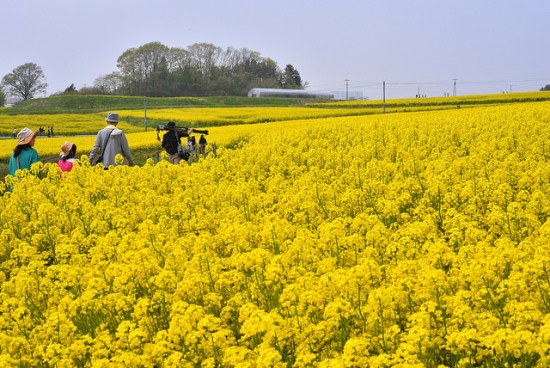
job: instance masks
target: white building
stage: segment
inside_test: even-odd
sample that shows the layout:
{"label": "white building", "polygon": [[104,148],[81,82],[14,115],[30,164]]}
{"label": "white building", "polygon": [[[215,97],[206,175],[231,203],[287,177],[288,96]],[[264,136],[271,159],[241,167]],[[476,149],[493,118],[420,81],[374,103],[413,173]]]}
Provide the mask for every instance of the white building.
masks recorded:
{"label": "white building", "polygon": [[248,97],[273,97],[296,98],[309,98],[330,99],[334,98],[333,92],[321,91],[311,91],[300,89],[286,89],[264,88],[252,88],[248,93]]}
{"label": "white building", "polygon": [[350,100],[364,100],[363,91],[312,91],[301,89],[286,89],[264,88],[252,88],[248,93],[248,97],[273,97],[296,98],[315,98],[319,99]]}

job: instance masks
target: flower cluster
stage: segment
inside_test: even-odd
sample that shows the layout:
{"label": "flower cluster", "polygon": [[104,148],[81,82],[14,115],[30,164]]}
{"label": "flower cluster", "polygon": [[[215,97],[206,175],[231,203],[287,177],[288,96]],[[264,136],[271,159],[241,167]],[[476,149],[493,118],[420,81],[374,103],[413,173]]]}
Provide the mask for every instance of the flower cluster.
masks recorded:
{"label": "flower cluster", "polygon": [[303,120],[236,127],[231,133],[241,142],[204,157],[192,165],[150,161],[142,167],[91,167],[84,156],[72,171],[61,177],[55,164],[35,164],[30,172],[7,180],[14,190],[0,196],[0,366],[219,367],[390,367],[548,366],[550,345],[550,104],[544,102],[445,111]]}

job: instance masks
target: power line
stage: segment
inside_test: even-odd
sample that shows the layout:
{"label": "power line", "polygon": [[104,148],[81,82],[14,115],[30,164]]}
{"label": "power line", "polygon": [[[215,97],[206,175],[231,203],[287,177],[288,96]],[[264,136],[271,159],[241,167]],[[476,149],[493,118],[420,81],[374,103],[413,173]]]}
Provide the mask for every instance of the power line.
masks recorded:
{"label": "power line", "polygon": [[[417,87],[413,89],[422,90],[423,94],[433,96],[438,95],[457,96],[457,84],[458,78],[453,78],[448,80],[422,81],[413,82],[409,81],[381,81],[377,82],[369,81],[360,81],[354,80],[353,84],[346,78],[346,85],[342,86],[341,82],[336,83],[332,86],[321,89],[321,85],[316,85],[314,89],[308,86],[308,90],[320,90],[341,91],[346,93],[347,98],[349,98],[349,90],[362,90],[367,96],[378,95],[381,91],[382,86],[384,83],[386,91],[385,93],[387,98],[388,87],[392,96],[414,93],[410,86]],[[534,77],[532,78],[504,79],[468,80],[461,79],[461,92],[467,94],[474,93],[494,93],[504,92],[537,91],[541,88],[532,85],[539,82],[542,86],[550,84],[550,77],[546,78],[542,77]]]}
{"label": "power line", "polygon": [[[546,78],[527,79],[511,80],[507,79],[499,80],[461,80],[461,85],[481,85],[500,84],[504,84],[509,85],[510,83],[515,84],[521,83],[536,82],[550,82],[550,77]],[[401,85],[405,86],[410,85],[421,85],[444,86],[449,85],[449,81],[429,81],[419,82],[421,81],[413,82],[403,82],[395,81],[397,82],[385,81],[386,85],[390,85],[395,86]],[[367,82],[359,81],[358,83],[353,85],[349,85],[350,88],[357,88],[375,86],[380,86],[382,82]],[[455,81],[454,77],[452,80],[450,81]]]}
{"label": "power line", "polygon": [[441,85],[448,84],[448,81],[438,81],[436,82],[386,82],[386,84],[395,85]]}

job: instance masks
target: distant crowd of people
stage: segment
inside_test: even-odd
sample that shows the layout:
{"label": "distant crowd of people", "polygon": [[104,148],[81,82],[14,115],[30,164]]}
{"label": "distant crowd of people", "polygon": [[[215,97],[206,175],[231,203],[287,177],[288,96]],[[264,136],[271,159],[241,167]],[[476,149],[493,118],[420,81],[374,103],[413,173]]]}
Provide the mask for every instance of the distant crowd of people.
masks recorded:
{"label": "distant crowd of people", "polygon": [[[166,126],[168,130],[163,136],[162,140],[158,136],[159,143],[165,150],[168,156],[169,161],[174,164],[179,164],[182,159],[187,161],[190,157],[195,157],[206,154],[206,149],[207,141],[205,135],[201,134],[197,145],[196,137],[191,135],[193,132],[193,127],[187,131],[185,130],[177,130],[175,123],[171,121]],[[217,148],[215,142],[212,145],[212,152],[215,156]],[[182,143],[182,138],[186,138],[185,146]]]}
{"label": "distant crowd of people", "polygon": [[[53,126],[48,126],[47,128],[47,136],[49,137],[53,137],[54,135],[54,130]],[[38,130],[38,135],[43,136],[45,135],[45,131],[46,131],[43,127],[40,127]],[[16,128],[14,128],[13,131],[13,138],[17,138],[17,135],[18,133]]]}
{"label": "distant crowd of people", "polygon": [[[133,166],[134,162],[125,132],[117,127],[120,120],[118,113],[114,112],[109,112],[106,118],[107,126],[98,132],[89,156],[90,164],[95,165],[101,162],[105,168],[116,165],[115,157],[120,154],[125,160],[129,166]],[[195,136],[191,136],[193,129],[186,132],[176,131],[174,122],[167,123],[168,131],[164,134],[161,145],[167,152],[170,163],[179,164],[181,159],[187,160],[192,155],[206,154],[207,141],[204,135],[199,136],[198,147]],[[40,158],[35,148],[36,136],[44,134],[44,130],[41,126],[36,132],[26,127],[17,132],[14,128],[13,135],[17,140],[17,144],[9,160],[8,175],[15,176],[17,170],[30,168],[32,164],[38,162]],[[65,141],[62,145],[58,164],[62,172],[67,172],[72,170],[76,156],[77,148],[76,144],[70,141]],[[53,126],[47,128],[48,136],[53,136]],[[181,142],[181,137],[187,137],[185,148]],[[216,156],[216,145],[215,142],[212,146],[212,153]]]}

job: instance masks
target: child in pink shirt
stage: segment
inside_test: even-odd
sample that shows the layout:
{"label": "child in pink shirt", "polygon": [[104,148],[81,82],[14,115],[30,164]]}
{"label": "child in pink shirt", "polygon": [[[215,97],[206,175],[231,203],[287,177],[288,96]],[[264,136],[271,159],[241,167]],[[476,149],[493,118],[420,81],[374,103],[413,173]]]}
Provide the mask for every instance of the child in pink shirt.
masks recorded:
{"label": "child in pink shirt", "polygon": [[76,154],[76,146],[73,142],[65,141],[61,148],[62,152],[60,154],[60,158],[58,162],[59,167],[61,168],[62,172],[66,172],[71,171],[73,167]]}

